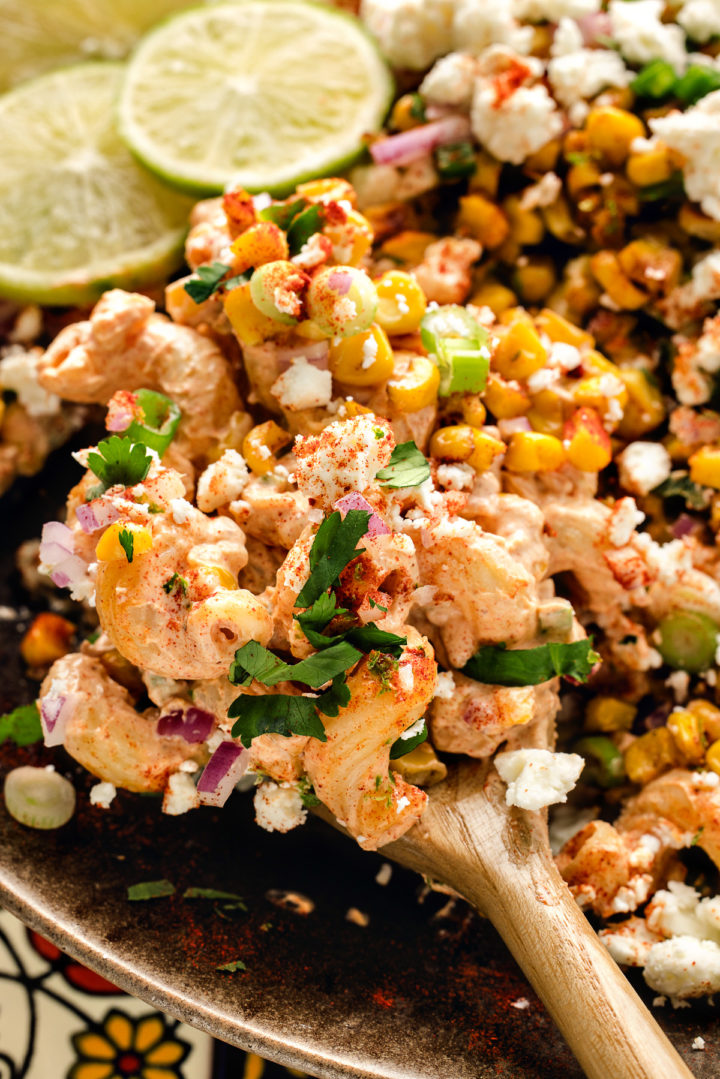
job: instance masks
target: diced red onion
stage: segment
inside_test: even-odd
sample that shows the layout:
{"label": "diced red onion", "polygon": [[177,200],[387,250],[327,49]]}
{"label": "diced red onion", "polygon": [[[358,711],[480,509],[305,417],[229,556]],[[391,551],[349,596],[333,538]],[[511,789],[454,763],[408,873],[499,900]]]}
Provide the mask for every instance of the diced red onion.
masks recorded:
{"label": "diced red onion", "polygon": [[649,731],[666,725],[669,716],[673,707],[669,702],[665,702],[657,707],[640,721],[640,734],[644,731]]}
{"label": "diced red onion", "polygon": [[180,736],[190,743],[200,743],[206,740],[212,731],[215,721],[213,715],[191,705],[185,713],[180,709],[175,710],[159,718],[157,726],[157,733],[161,736]]}
{"label": "diced red onion", "polygon": [[134,418],[133,412],[127,410],[116,409],[109,413],[106,422],[106,430],[113,432],[125,431],[130,425]]}
{"label": "diced red onion", "polygon": [[[43,524],[39,554],[41,561],[48,565],[52,565],[57,558],[57,549],[63,550],[65,556],[74,553],[74,537],[70,527],[58,521],[51,521]],[[44,557],[47,550],[50,554],[50,559]]]}
{"label": "diced red onion", "polygon": [[391,534],[392,530],[374,510],[368,501],[358,492],[352,492],[335,502],[333,508],[340,511],[345,516],[349,510],[362,510],[371,512],[367,535],[371,537]]}
{"label": "diced red onion", "polygon": [[353,284],[353,279],[351,274],[341,270],[337,270],[330,273],[327,280],[328,287],[339,295],[344,296],[348,294]]}
{"label": "diced red onion", "polygon": [[201,804],[220,806],[224,805],[238,781],[248,768],[250,756],[247,750],[228,740],[220,743],[208,762],[197,784],[197,793]]}
{"label": "diced red onion", "polygon": [[674,538],[679,539],[691,533],[694,529],[696,525],[695,519],[688,515],[683,513],[674,523],[671,527],[670,530]]}
{"label": "diced red onion", "polygon": [[85,562],[78,556],[70,555],[61,560],[54,566],[50,575],[52,581],[59,587],[73,587],[86,580],[87,572],[87,567]]}
{"label": "diced red onion", "polygon": [[595,12],[582,16],[576,20],[583,37],[583,41],[584,45],[591,45],[596,43],[599,39],[612,37],[613,30],[610,16],[604,12]]}
{"label": "diced red onion", "polygon": [[81,694],[73,692],[66,694],[48,694],[40,700],[39,710],[45,745],[49,747],[63,744],[67,724],[81,698]]}
{"label": "diced red onion", "polygon": [[76,515],[84,532],[89,534],[101,528],[105,528],[121,516],[111,502],[99,498],[87,503],[79,505],[76,510]]}
{"label": "diced red onion", "polygon": [[375,141],[370,147],[370,153],[375,163],[399,166],[409,164],[418,159],[428,155],[438,146],[467,139],[471,133],[470,122],[466,116],[454,115]]}

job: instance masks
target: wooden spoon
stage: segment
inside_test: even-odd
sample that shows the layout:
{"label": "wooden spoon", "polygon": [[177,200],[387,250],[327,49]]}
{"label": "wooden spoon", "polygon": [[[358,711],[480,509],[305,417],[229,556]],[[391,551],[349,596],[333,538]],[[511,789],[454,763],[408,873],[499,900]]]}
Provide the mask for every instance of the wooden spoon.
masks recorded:
{"label": "wooden spoon", "polygon": [[492,922],[561,1031],[589,1079],[692,1079],[692,1075],[581,913],[552,859],[544,816],[505,805],[505,788],[491,762],[467,761],[453,766],[446,780],[434,787],[424,816],[403,838],[382,848],[382,855],[454,889]]}

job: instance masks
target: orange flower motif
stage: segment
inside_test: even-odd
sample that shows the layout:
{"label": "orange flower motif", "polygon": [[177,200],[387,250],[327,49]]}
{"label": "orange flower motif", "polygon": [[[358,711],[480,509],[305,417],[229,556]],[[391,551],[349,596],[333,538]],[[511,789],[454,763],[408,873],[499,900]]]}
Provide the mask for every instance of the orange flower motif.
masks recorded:
{"label": "orange flower motif", "polygon": [[173,1030],[159,1014],[150,1014],[134,1019],[113,1008],[99,1026],[74,1035],[72,1040],[78,1059],[68,1072],[67,1079],[182,1079],[180,1066],[189,1053],[191,1045],[175,1037]]}

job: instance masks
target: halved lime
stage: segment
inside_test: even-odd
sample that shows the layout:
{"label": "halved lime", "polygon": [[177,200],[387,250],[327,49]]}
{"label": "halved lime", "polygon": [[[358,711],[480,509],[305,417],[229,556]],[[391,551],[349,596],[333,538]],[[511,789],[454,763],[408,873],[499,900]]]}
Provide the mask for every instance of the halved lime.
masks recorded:
{"label": "halved lime", "polygon": [[181,189],[198,194],[218,193],[230,183],[238,183],[253,191],[287,192],[300,180],[341,170],[362,151],[362,135],[379,127],[390,102],[393,84],[389,71],[359,20],[307,0],[239,0],[186,11],[170,19],[143,38],[131,59],[119,107],[120,130],[131,148],[149,168]]}
{"label": "halved lime", "polygon": [[182,246],[191,202],[161,183],[137,162],[117,134],[113,111],[125,71],[122,63],[91,62],[41,76],[0,97],[0,296],[47,304],[81,304],[93,302],[106,287],[137,287],[160,278],[182,263]]}
{"label": "halved lime", "polygon": [[90,59],[119,59],[126,56],[143,32],[170,14],[192,5],[188,0],[0,0],[0,90],[4,90],[24,79],[36,76],[48,70]]}

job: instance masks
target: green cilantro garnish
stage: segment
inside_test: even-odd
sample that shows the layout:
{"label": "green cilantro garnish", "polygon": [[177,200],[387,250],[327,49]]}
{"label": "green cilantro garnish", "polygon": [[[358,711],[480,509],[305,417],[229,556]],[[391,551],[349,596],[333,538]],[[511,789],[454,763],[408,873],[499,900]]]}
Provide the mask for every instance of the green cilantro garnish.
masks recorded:
{"label": "green cilantro garnish", "polygon": [[430,477],[430,466],[427,460],[412,440],[394,447],[388,466],[378,471],[375,478],[381,482],[383,486],[394,488],[401,488],[418,486]]}
{"label": "green cilantro garnish", "polygon": [[287,231],[287,238],[291,257],[297,255],[310,237],[322,229],[323,219],[323,207],[316,204],[312,204],[301,211],[293,220]]}
{"label": "green cilantro garnish", "polygon": [[240,971],[246,971],[247,969],[246,965],[243,961],[238,959],[216,967],[216,970],[220,972],[234,973]]}
{"label": "green cilantro garnish", "polygon": [[369,597],[369,604],[371,608],[380,610],[381,612],[386,613],[388,612],[388,608],[383,606],[375,601],[375,600]]}
{"label": "green cilantro garnish", "polygon": [[428,736],[428,731],[427,726],[423,720],[422,725],[418,732],[408,737],[400,736],[393,744],[390,750],[390,759],[393,760],[404,756],[414,750],[418,746],[427,740]]}
{"label": "green cilantro garnish", "polygon": [[380,694],[390,691],[392,679],[399,666],[397,658],[378,651],[371,654],[368,660],[367,668],[372,677],[376,678],[380,684]]}
{"label": "green cilantro garnish", "polygon": [[142,882],[129,886],[127,890],[127,898],[131,901],[137,901],[168,897],[175,893],[175,885],[166,879]]}
{"label": "green cilantro garnish", "polygon": [[195,273],[184,285],[184,289],[195,303],[199,304],[207,300],[220,286],[227,273],[231,270],[231,266],[215,260],[210,266],[200,266]]}
{"label": "green cilantro garnish", "polygon": [[505,645],[486,646],[479,649],[462,669],[463,673],[476,680],[490,685],[513,686],[537,685],[546,682],[559,675],[572,678],[579,682],[585,682],[600,657],[592,648],[592,639],[585,639],[571,643],[550,643],[527,649],[508,650]]}
{"label": "green cilantro garnish", "polygon": [[286,736],[293,734],[310,736],[322,741],[327,740],[323,724],[316,710],[321,698],[274,694],[259,696],[246,694],[239,697],[229,706],[228,717],[236,720],[232,730],[232,736],[239,739],[247,749],[254,738],[266,733],[274,733]]}
{"label": "green cilantro garnish", "polygon": [[349,510],[344,518],[339,511],[335,511],[325,518],[317,532],[309,555],[310,576],[297,597],[296,606],[303,607],[311,607],[320,596],[335,585],[341,572],[354,558],[363,553],[364,549],[356,549],[359,539],[367,533],[369,520],[371,515],[369,511],[359,510]]}
{"label": "green cilantro garnish", "polygon": [[132,563],[134,555],[134,537],[132,532],[127,529],[121,529],[118,534],[118,540],[125,553],[128,563]]}
{"label": "green cilantro garnish", "polygon": [[189,585],[187,580],[175,571],[163,584],[163,589],[168,596],[175,590],[179,591],[183,596],[187,596]]}
{"label": "green cilantro garnish", "polygon": [[101,487],[87,493],[93,498],[115,485],[130,487],[142,482],[148,474],[153,458],[144,445],[140,443],[133,443],[116,435],[112,435],[98,444],[96,450],[88,453],[88,466],[101,482]]}
{"label": "green cilantro garnish", "polygon": [[255,641],[251,641],[236,651],[230,670],[230,681],[236,685],[249,685],[254,679],[267,686],[273,686],[282,681],[297,681],[313,688],[320,687],[355,664],[361,657],[361,653],[344,640],[293,664],[285,663],[266,648]]}
{"label": "green cilantro garnish", "polygon": [[702,487],[691,480],[688,472],[676,472],[650,492],[663,498],[682,497],[688,506],[695,509],[704,509],[708,505]]}
{"label": "green cilantro garnish", "polygon": [[269,221],[275,224],[280,228],[287,231],[295,218],[310,205],[307,200],[303,198],[299,198],[290,203],[273,204],[260,211],[258,215],[260,220]]}
{"label": "green cilantro garnish", "polygon": [[9,740],[20,746],[26,746],[41,741],[43,737],[42,727],[38,708],[36,702],[25,705],[21,705],[7,714],[0,716],[0,745]]}
{"label": "green cilantro garnish", "polygon": [[316,794],[313,786],[308,776],[303,776],[298,782],[297,789],[303,804],[307,808],[311,808],[320,804],[320,800]]}

